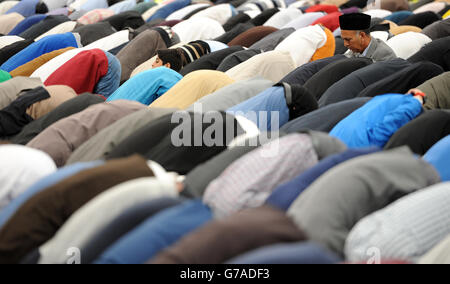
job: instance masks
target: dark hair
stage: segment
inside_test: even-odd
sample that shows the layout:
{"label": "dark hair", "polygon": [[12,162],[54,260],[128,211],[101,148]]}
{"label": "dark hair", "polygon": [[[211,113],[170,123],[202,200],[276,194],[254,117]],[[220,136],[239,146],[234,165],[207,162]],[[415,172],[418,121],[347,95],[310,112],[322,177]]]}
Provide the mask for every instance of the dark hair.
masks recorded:
{"label": "dark hair", "polygon": [[[318,103],[315,97],[305,88],[302,85],[294,84],[290,86],[292,94],[292,100],[289,106],[290,120],[292,120],[306,114],[317,109],[318,109]],[[285,89],[286,91],[286,86]]]}
{"label": "dark hair", "polygon": [[182,65],[182,61],[180,53],[177,49],[164,49],[162,50],[158,50],[157,53],[158,56],[164,64],[170,63],[170,68],[177,72],[181,71]]}

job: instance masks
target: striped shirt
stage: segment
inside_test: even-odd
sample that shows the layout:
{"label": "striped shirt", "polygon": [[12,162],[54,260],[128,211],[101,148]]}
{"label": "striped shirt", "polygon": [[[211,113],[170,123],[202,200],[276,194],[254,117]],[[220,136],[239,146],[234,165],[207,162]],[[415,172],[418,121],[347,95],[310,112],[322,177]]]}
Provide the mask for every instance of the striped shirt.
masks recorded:
{"label": "striped shirt", "polygon": [[271,142],[249,153],[236,161],[232,164],[216,179],[210,183],[205,192],[204,197],[204,203],[210,206],[214,213],[215,217],[222,218],[242,209],[257,207],[263,204],[272,191],[279,185],[292,179],[314,165],[318,163],[318,158],[309,135],[305,134],[292,134]]}

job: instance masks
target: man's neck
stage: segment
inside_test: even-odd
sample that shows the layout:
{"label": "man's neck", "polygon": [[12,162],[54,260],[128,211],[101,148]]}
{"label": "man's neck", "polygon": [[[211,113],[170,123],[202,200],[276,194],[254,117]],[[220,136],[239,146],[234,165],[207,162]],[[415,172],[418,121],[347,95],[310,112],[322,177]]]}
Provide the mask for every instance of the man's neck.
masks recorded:
{"label": "man's neck", "polygon": [[361,54],[364,56],[366,56],[369,49],[372,43],[372,37],[369,38],[369,43],[366,48]]}

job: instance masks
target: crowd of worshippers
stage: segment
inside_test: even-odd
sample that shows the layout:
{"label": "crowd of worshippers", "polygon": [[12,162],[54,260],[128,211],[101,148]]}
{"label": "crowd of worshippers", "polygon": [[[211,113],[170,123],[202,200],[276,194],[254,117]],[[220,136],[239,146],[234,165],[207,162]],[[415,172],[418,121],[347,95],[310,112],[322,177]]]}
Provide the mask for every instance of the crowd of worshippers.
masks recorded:
{"label": "crowd of worshippers", "polygon": [[[450,1],[374,0],[253,0],[165,0],[147,1],[125,0],[0,0],[0,263],[193,264],[414,263],[450,263]],[[184,144],[176,145],[172,137],[182,127]],[[209,134],[217,143],[197,142]],[[181,113],[185,119],[173,121]]]}

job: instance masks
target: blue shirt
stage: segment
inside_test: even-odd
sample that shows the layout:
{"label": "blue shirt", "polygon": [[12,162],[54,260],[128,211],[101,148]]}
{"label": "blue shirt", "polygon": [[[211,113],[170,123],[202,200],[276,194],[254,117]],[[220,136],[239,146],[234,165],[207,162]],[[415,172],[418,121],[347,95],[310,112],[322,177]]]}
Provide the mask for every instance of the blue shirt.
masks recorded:
{"label": "blue shirt", "polygon": [[28,17],[33,15],[36,14],[36,7],[39,2],[39,0],[21,0],[21,1],[5,13],[7,14],[16,12],[20,14],[25,17]]}
{"label": "blue shirt", "polygon": [[121,100],[122,99],[136,101],[148,105],[150,104],[164,94],[177,83],[183,76],[173,70],[164,67],[160,67],[158,68],[152,69],[138,74],[127,81],[108,98],[107,101]]}
{"label": "blue shirt", "polygon": [[441,178],[442,182],[450,181],[450,134],[435,144],[432,148],[430,148],[424,156],[423,159],[429,163],[434,166],[434,167],[438,172]]}
{"label": "blue shirt", "polygon": [[338,138],[351,148],[374,146],[383,147],[395,132],[404,125],[418,116],[423,110],[420,102],[411,95],[393,94],[387,94],[375,97],[341,121],[330,131],[330,136]]}
{"label": "blue shirt", "polygon": [[241,115],[254,122],[261,131],[276,131],[289,121],[289,109],[286,102],[284,87],[280,86],[273,87],[266,90],[256,96],[233,107],[228,109],[227,112],[234,115]]}
{"label": "blue shirt", "polygon": [[165,5],[156,11],[147,21],[148,22],[149,22],[156,19],[165,19],[171,14],[191,4],[191,0],[175,0],[175,1]]}
{"label": "blue shirt", "polygon": [[18,67],[23,65],[37,58],[44,54],[57,50],[69,47],[73,47],[78,48],[78,43],[74,35],[70,32],[68,33],[52,35],[45,37],[34,43],[13,56],[2,65],[0,69],[10,72]]}
{"label": "blue shirt", "polygon": [[28,17],[23,20],[17,25],[15,26],[13,30],[10,31],[8,35],[18,35],[25,31],[29,28],[45,19],[48,16],[40,14],[39,15],[35,15]]}
{"label": "blue shirt", "polygon": [[284,184],[275,189],[266,201],[267,204],[274,206],[286,212],[291,205],[298,197],[301,193],[323,174],[332,168],[339,164],[356,157],[369,154],[380,151],[382,149],[375,147],[370,148],[349,149],[341,153],[330,156],[320,161],[317,165],[301,174],[291,181]]}
{"label": "blue shirt", "polygon": [[172,245],[184,236],[202,226],[213,218],[210,208],[198,200],[192,201],[188,201],[178,206],[167,209],[152,217],[124,236],[117,242],[104,252],[95,263],[104,264],[141,264],[151,259],[164,249]]}

